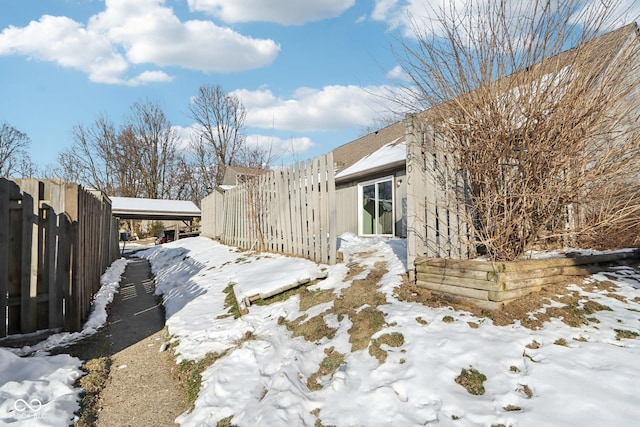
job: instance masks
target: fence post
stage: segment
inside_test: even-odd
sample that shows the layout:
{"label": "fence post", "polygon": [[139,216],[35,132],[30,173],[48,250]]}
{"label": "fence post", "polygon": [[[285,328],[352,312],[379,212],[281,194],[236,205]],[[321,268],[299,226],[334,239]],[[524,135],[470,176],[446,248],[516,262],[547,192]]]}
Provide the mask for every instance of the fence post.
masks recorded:
{"label": "fence post", "polygon": [[11,197],[10,192],[10,182],[4,178],[0,178],[0,314],[0,338],[7,336],[7,325],[5,319],[5,314],[8,308],[8,300],[9,262],[9,254],[10,250],[9,246],[10,208],[10,201]]}
{"label": "fence post", "polygon": [[47,270],[45,273],[48,287],[48,327],[53,328],[64,327],[64,309],[63,305],[64,297],[64,283],[59,279],[60,275],[60,270],[65,267],[63,263],[64,257],[62,254],[63,247],[62,243],[65,229],[64,218],[64,183],[60,180],[49,180],[45,182],[45,197],[47,200],[47,204],[45,212],[45,243],[44,252],[47,258],[46,262]]}
{"label": "fence post", "polygon": [[41,192],[41,183],[33,179],[24,179],[19,181],[19,185],[23,194],[22,201],[22,247],[21,278],[21,333],[28,333],[36,331],[37,327],[38,265],[39,261],[39,203]]}
{"label": "fence post", "polygon": [[407,123],[406,133],[407,149],[407,164],[406,162],[407,186],[407,267],[409,271],[410,280],[415,280],[415,272],[413,267],[416,257],[424,255],[426,251],[425,241],[426,237],[426,231],[425,216],[426,212],[425,199],[426,192],[425,159],[425,154],[422,148],[422,141],[416,135],[416,117],[412,114]]}
{"label": "fence post", "polygon": [[336,263],[337,251],[337,213],[336,202],[335,179],[335,173],[333,156],[333,152],[329,152],[327,159],[328,172],[327,176],[328,184],[328,192],[329,198],[328,202],[329,208],[329,220],[330,224],[329,229],[329,264],[333,265]]}
{"label": "fence post", "polygon": [[79,211],[78,188],[78,184],[68,183],[65,186],[65,211],[68,217],[67,240],[66,249],[67,247],[68,265],[67,271],[69,275],[68,286],[66,287],[65,304],[65,329],[70,330],[76,330],[80,328],[80,303],[79,294],[78,259],[78,215]]}

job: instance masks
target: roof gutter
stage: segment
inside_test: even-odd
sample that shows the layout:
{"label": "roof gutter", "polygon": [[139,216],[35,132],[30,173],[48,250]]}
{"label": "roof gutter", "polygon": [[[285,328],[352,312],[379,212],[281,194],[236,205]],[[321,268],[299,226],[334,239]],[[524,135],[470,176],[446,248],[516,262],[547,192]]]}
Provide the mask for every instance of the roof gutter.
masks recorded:
{"label": "roof gutter", "polygon": [[385,172],[391,172],[399,169],[406,166],[406,160],[400,160],[373,168],[338,177],[337,176],[335,180],[336,184],[340,184],[352,181],[355,181],[368,176],[375,174],[381,174]]}

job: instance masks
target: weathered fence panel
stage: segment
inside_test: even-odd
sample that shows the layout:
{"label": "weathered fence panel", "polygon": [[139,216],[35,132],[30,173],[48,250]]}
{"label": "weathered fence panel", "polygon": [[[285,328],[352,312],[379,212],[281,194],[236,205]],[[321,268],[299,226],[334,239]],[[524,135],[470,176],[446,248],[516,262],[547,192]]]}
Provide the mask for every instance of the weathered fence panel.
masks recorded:
{"label": "weathered fence panel", "polygon": [[[271,171],[265,174],[250,178],[245,182],[224,192],[222,200],[223,209],[219,216],[223,218],[221,230],[216,227],[214,235],[219,235],[222,242],[246,249],[264,250],[300,256],[319,262],[332,264],[336,262],[336,229],[335,184],[332,153],[310,161]],[[213,202],[209,199],[206,206],[214,206]],[[203,201],[203,215],[205,210]]]}
{"label": "weathered fence panel", "polygon": [[220,238],[224,225],[224,218],[223,193],[216,189],[201,201],[201,210],[202,214],[201,221],[201,235],[205,237],[214,238]]}
{"label": "weathered fence panel", "polygon": [[470,219],[465,206],[465,182],[460,172],[455,170],[452,160],[431,128],[418,120],[409,120],[407,127],[407,235],[408,263],[412,266],[416,257],[466,259],[474,255],[472,229],[469,223]]}
{"label": "weathered fence panel", "polygon": [[0,337],[33,332],[37,330],[63,328],[70,330],[79,330],[90,311],[91,299],[100,286],[100,276],[112,261],[119,256],[117,220],[111,216],[111,205],[109,199],[101,193],[89,193],[76,184],[55,180],[20,179],[12,181],[0,178],[0,309],[3,314],[0,318]]}

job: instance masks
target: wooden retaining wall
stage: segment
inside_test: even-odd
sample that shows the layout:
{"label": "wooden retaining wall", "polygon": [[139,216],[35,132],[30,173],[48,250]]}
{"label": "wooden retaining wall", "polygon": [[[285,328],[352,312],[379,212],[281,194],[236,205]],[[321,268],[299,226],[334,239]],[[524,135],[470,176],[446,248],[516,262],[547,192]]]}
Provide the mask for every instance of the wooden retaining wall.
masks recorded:
{"label": "wooden retaining wall", "polygon": [[57,180],[47,180],[25,179],[12,181],[0,178],[0,314],[0,338],[8,335],[30,333],[38,330],[62,328],[71,331],[79,330],[90,312],[92,298],[100,286],[100,276],[119,254],[117,219],[112,217],[110,201],[103,193],[86,191],[78,185]]}
{"label": "wooden retaining wall", "polygon": [[446,296],[467,301],[487,309],[499,309],[515,299],[540,290],[544,286],[563,282],[569,277],[582,277],[601,270],[603,264],[640,258],[640,251],[627,251],[595,255],[508,262],[490,262],[471,260],[457,260],[437,258],[418,258],[415,262],[416,285]]}

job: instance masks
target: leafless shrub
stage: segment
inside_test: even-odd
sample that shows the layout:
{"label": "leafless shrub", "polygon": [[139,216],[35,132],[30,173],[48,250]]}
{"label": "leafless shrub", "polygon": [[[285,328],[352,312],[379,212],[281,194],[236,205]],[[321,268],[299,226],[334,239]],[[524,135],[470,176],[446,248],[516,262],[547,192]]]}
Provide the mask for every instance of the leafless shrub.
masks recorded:
{"label": "leafless shrub", "polygon": [[403,41],[397,56],[413,81],[398,102],[425,110],[418,115],[432,130],[467,185],[455,188],[458,201],[465,204],[468,217],[480,242],[493,259],[506,260],[520,258],[527,249],[546,240],[575,244],[605,244],[603,236],[614,232],[619,235],[637,224],[639,217],[637,176],[640,142],[636,121],[639,114],[637,82],[639,77],[640,42],[635,24],[602,35],[616,19],[618,1],[602,0],[598,9],[585,7],[586,2],[577,0],[537,0],[530,2],[492,2],[468,1],[462,9],[451,2],[449,7],[431,11],[429,20],[413,20],[415,40]]}

